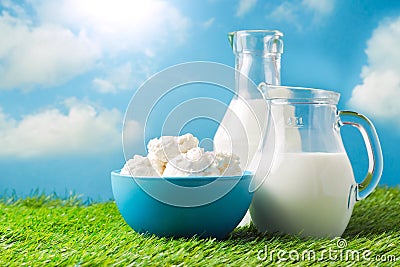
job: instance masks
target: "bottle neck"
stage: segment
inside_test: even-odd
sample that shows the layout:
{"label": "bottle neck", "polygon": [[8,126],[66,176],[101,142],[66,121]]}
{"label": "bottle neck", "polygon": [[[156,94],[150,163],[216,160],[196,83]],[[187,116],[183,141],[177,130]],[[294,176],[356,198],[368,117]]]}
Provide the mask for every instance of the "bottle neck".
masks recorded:
{"label": "bottle neck", "polygon": [[[249,81],[241,76],[242,75],[249,78],[257,86],[262,82],[269,84],[276,85],[280,84],[281,53],[236,53],[236,62],[235,66],[236,70],[242,74],[240,75],[236,74],[236,89],[239,94],[243,94],[246,89],[252,87],[248,85]],[[260,93],[256,92],[247,92],[250,93],[250,97],[257,95],[258,98]]]}

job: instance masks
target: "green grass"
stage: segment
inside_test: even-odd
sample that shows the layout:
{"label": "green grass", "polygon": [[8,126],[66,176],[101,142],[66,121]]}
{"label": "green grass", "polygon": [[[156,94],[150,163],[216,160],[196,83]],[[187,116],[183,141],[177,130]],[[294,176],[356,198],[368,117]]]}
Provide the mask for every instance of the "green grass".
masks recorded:
{"label": "green grass", "polygon": [[[94,203],[83,206],[75,196],[64,200],[49,196],[35,196],[25,199],[5,197],[0,201],[0,266],[153,266],[157,265],[200,266],[248,266],[267,265],[274,263],[281,265],[324,266],[362,266],[369,265],[400,266],[400,188],[379,188],[367,199],[356,204],[351,221],[343,237],[347,242],[347,246],[340,250],[337,246],[337,240],[303,240],[295,237],[287,236],[259,235],[253,227],[238,228],[226,240],[220,241],[211,238],[203,239],[196,238],[186,239],[161,238],[137,234],[126,225],[119,213],[114,202]],[[308,250],[315,251],[315,258],[300,255]],[[288,261],[279,261],[277,254],[279,252]],[[332,257],[338,257],[330,259],[327,251],[333,250]],[[364,259],[361,253],[371,252]],[[393,261],[392,257],[396,257],[398,261]],[[279,250],[286,251],[284,255]],[[270,254],[273,249],[272,260]],[[379,260],[383,257],[386,261]]]}

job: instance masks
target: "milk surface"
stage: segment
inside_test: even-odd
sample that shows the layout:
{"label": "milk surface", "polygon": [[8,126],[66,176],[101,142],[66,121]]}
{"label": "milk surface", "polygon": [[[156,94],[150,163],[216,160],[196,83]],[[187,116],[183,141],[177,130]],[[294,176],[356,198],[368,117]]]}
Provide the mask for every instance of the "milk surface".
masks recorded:
{"label": "milk surface", "polygon": [[269,176],[264,181],[259,189],[255,192],[250,209],[251,218],[260,232],[280,232],[292,234],[300,234],[301,236],[330,237],[340,236],[346,228],[350,218],[355,200],[354,191],[355,182],[350,161],[345,153],[283,153],[277,155]]}

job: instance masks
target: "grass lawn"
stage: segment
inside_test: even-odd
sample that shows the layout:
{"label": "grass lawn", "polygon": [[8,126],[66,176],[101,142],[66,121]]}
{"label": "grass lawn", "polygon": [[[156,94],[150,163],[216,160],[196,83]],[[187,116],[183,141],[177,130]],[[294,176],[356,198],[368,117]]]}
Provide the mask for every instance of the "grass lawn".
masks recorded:
{"label": "grass lawn", "polygon": [[302,240],[296,237],[284,236],[259,235],[253,227],[237,228],[226,240],[220,241],[213,239],[183,239],[162,238],[137,234],[128,227],[120,215],[114,202],[83,205],[74,197],[62,201],[52,196],[36,196],[22,200],[4,196],[0,203],[0,266],[154,266],[158,265],[199,266],[251,266],[277,264],[281,265],[324,266],[362,266],[369,265],[400,266],[400,188],[379,188],[367,199],[356,204],[349,226],[340,240]]}

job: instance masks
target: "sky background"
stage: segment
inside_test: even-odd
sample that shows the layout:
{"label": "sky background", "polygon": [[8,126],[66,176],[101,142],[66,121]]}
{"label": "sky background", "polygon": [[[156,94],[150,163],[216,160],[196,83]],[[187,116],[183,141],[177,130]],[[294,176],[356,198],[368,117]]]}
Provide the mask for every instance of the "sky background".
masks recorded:
{"label": "sky background", "polygon": [[[95,199],[111,199],[110,170],[121,168],[124,163],[121,140],[121,135],[124,113],[133,94],[146,79],[169,66],[190,61],[213,61],[234,67],[234,57],[227,40],[227,33],[235,30],[252,29],[278,29],[284,33],[284,53],[282,57],[282,84],[312,87],[334,90],[341,93],[339,108],[358,111],[366,115],[374,122],[381,140],[384,157],[384,172],[380,183],[393,186],[400,184],[400,42],[400,1],[392,0],[294,0],[290,1],[224,0],[187,1],[159,0],[134,1],[124,0],[36,0],[16,1],[0,0],[0,194],[14,192],[18,195],[25,195],[36,189],[50,193],[56,191],[60,196],[71,192]],[[361,177],[365,171],[367,162],[361,138],[354,129],[343,130],[345,143],[356,174]]]}

